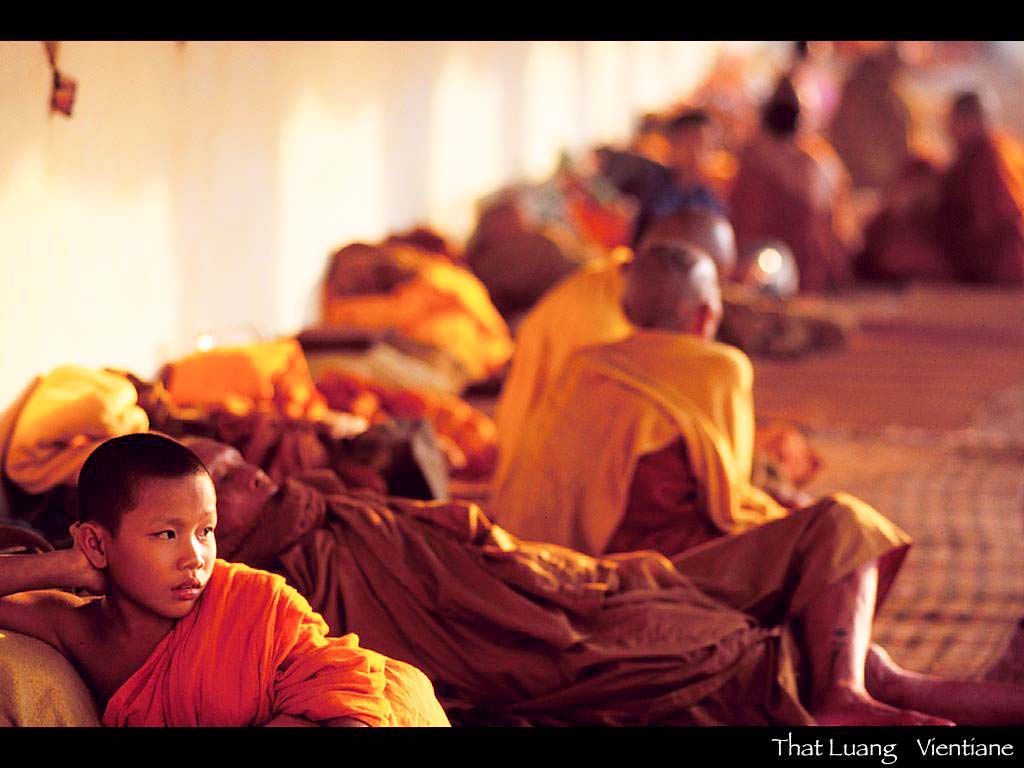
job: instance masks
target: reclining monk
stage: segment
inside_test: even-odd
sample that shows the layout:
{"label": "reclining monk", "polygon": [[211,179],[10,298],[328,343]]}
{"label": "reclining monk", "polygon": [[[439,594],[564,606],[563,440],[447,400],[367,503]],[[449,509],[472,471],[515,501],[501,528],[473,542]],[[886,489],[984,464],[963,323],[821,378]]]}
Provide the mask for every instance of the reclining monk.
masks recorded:
{"label": "reclining monk", "polygon": [[850,278],[849,260],[856,247],[855,223],[849,201],[850,178],[839,157],[824,138],[817,134],[800,131],[801,105],[793,85],[785,78],[763,109],[761,129],[741,153],[738,172],[732,188],[730,203],[731,218],[741,252],[765,240],[782,240],[793,252],[800,270],[800,290],[819,291],[844,286]]}
{"label": "reclining monk", "polygon": [[955,97],[950,116],[950,132],[956,144],[956,159],[946,175],[940,211],[950,255],[959,279],[969,282],[1024,286],[1024,150],[1016,140],[991,129],[982,101],[976,93],[966,92]]}
{"label": "reclining monk", "polygon": [[902,556],[906,539],[892,527],[848,526],[863,509],[836,504],[791,526],[793,536],[764,549],[756,536],[733,538],[730,554],[770,573],[765,578],[723,580],[717,572],[720,561],[699,551],[670,561],[651,551],[594,558],[560,546],[518,540],[468,502],[414,502],[363,491],[349,492],[331,472],[308,473],[276,487],[229,446],[199,437],[188,442],[209,468],[216,485],[225,552],[232,558],[282,573],[338,631],[357,632],[368,645],[419,667],[432,679],[451,718],[461,724],[669,725],[682,724],[943,723],[912,710],[923,710],[964,723],[1009,723],[1024,719],[1024,695],[1018,686],[950,682],[903,671],[869,641],[876,586],[884,593],[889,568],[875,569],[870,558],[884,550],[894,562]]}
{"label": "reclining monk", "polygon": [[[423,674],[403,677],[410,690],[388,695],[395,676],[387,674],[387,666],[400,663],[360,647],[357,635],[328,638],[328,626],[281,577],[217,558],[218,503],[211,477],[197,456],[178,442],[154,433],[140,433],[110,439],[91,453],[81,469],[79,485],[80,521],[74,525],[74,545],[68,550],[0,557],[0,625],[46,642],[68,657],[94,693],[105,725],[232,726],[275,725],[386,725],[424,718],[448,724]],[[82,597],[52,589],[83,588],[97,597]]]}
{"label": "reclining monk", "polygon": [[[616,249],[607,259],[588,263],[547,292],[524,319],[516,331],[516,349],[497,404],[494,416],[497,433],[498,455],[494,486],[499,484],[516,452],[522,426],[544,401],[563,364],[570,354],[584,346],[623,340],[631,331],[631,325],[621,308],[625,266],[632,256],[627,249]],[[723,276],[731,273],[736,261],[735,240],[729,220],[706,210],[690,209],[653,221],[654,231],[695,243],[716,259]]]}

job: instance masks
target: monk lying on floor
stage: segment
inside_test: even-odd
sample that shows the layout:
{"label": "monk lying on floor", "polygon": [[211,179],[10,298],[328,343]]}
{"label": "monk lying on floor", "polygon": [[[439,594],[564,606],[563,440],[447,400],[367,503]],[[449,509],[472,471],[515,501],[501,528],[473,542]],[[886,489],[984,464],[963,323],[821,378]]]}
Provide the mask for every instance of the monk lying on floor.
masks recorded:
{"label": "monk lying on floor", "polygon": [[[181,444],[153,432],[113,438],[96,449],[84,463],[79,481],[81,520],[75,527],[73,548],[42,554],[5,556],[0,564],[0,626],[41,639],[67,656],[81,673],[101,706],[104,725],[236,726],[313,724],[374,726],[401,723],[405,714],[447,725],[426,677],[406,677],[417,695],[388,696],[386,666],[397,662],[360,647],[356,635],[328,639],[328,626],[281,577],[217,559],[217,499],[210,476],[198,458]],[[416,702],[420,711],[396,713],[391,701]],[[80,597],[49,588],[78,588],[103,597]]]}
{"label": "monk lying on floor", "polygon": [[[964,723],[1019,723],[1024,717],[1024,695],[1019,687],[944,681],[900,670],[879,647],[869,647],[872,615],[906,549],[906,538],[894,527],[856,524],[871,517],[864,505],[825,504],[818,512],[796,513],[777,527],[766,526],[744,537],[729,537],[670,560],[650,551],[595,558],[563,547],[520,540],[490,522],[474,504],[416,502],[345,489],[333,473],[323,471],[290,478],[278,489],[232,448],[204,439],[188,440],[214,477],[226,556],[283,573],[337,631],[356,631],[370,646],[420,667],[433,681],[450,717],[457,723],[604,725],[689,724],[933,723],[937,720],[903,709],[924,709]],[[749,569],[722,574],[722,561],[749,563]]]}

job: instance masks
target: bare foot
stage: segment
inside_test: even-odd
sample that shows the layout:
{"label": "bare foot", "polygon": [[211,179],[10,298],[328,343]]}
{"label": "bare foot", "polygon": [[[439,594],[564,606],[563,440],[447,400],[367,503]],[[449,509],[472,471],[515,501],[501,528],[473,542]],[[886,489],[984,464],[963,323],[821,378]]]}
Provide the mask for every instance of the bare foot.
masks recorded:
{"label": "bare foot", "polygon": [[914,674],[896,664],[886,650],[877,644],[872,643],[868,651],[865,666],[865,684],[870,695],[878,699],[898,706],[902,702],[905,684],[913,684]]}
{"label": "bare foot", "polygon": [[953,726],[954,722],[941,718],[935,717],[913,710],[894,707],[877,700],[863,690],[858,691],[851,686],[836,685],[826,696],[820,706],[812,713],[819,725],[830,726],[847,725],[882,726]]}

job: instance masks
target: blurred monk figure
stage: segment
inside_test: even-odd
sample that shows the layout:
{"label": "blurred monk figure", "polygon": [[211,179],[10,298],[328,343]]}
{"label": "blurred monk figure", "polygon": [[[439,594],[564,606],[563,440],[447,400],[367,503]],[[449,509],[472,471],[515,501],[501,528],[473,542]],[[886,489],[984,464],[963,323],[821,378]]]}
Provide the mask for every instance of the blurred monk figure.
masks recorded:
{"label": "blurred monk figure", "polygon": [[800,289],[806,291],[819,291],[844,285],[849,279],[849,259],[856,240],[852,209],[849,202],[850,177],[840,158],[824,138],[811,132],[800,130],[801,105],[793,84],[784,77],[763,110],[761,128],[742,153],[730,200],[730,216],[741,252],[760,241],[781,240],[793,250],[800,272]]}
{"label": "blurred monk figure", "polygon": [[731,167],[720,150],[720,132],[708,112],[702,109],[692,108],[685,110],[667,122],[663,130],[668,142],[667,162],[658,184],[648,189],[646,198],[640,199],[641,209],[634,226],[633,245],[637,244],[644,236],[648,227],[653,220],[690,208],[698,208],[724,215],[726,211],[723,193],[731,175]]}
{"label": "blurred monk figure", "polygon": [[840,102],[828,128],[829,139],[849,170],[854,187],[884,188],[908,159],[911,130],[911,113],[896,86],[904,65],[896,42],[891,42],[881,52],[864,57],[855,67],[844,85]]}
{"label": "blurred monk figure", "polygon": [[937,281],[953,279],[954,275],[942,243],[939,210],[943,181],[942,171],[927,159],[915,157],[906,161],[888,183],[883,193],[881,210],[866,228],[864,249],[856,264],[858,275],[866,279],[884,282],[901,283],[918,280]]}
{"label": "blurred monk figure", "polygon": [[943,192],[941,219],[952,262],[959,278],[967,282],[1024,285],[1024,151],[1018,141],[991,128],[987,114],[977,93],[964,91],[954,99],[950,116],[949,129],[956,146],[956,157],[946,176]]}
{"label": "blurred monk figure", "polygon": [[[544,401],[564,362],[573,352],[584,346],[622,340],[630,334],[631,326],[621,307],[623,287],[623,267],[631,257],[629,249],[617,249],[606,259],[588,263],[546,293],[526,316],[517,331],[516,350],[495,411],[498,446],[498,463],[495,475],[495,488],[499,484],[517,448],[523,427]],[[714,258],[721,273],[728,276],[736,262],[735,240],[729,220],[708,211],[688,209],[660,219],[653,224],[654,230],[666,237],[679,238],[695,244]]]}

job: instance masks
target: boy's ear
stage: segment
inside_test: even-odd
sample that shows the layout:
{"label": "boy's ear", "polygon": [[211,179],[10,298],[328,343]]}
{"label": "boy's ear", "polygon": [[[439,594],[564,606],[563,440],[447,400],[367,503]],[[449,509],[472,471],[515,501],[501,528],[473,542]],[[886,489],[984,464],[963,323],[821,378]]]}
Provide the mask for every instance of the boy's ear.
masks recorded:
{"label": "boy's ear", "polygon": [[76,523],[70,528],[74,538],[76,547],[80,549],[93,567],[97,569],[105,568],[107,564],[106,547],[106,541],[107,531],[100,524],[90,521],[82,523]]}

